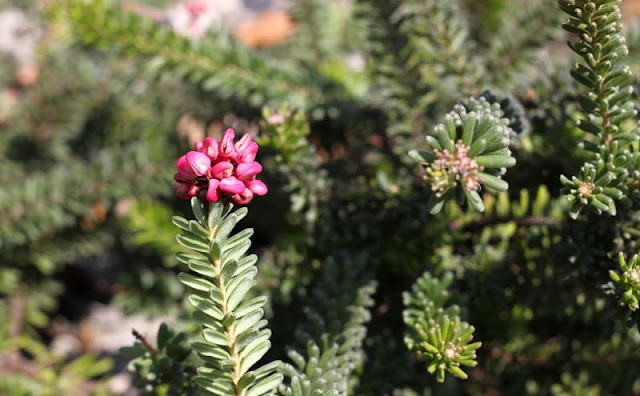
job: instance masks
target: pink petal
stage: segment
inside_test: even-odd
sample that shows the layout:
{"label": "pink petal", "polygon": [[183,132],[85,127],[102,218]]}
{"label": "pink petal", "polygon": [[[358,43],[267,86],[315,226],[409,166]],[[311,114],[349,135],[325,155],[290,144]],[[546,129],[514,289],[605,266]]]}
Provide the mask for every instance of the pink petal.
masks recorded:
{"label": "pink petal", "polygon": [[205,174],[209,169],[211,165],[211,161],[209,157],[202,153],[195,151],[191,151],[186,154],[186,159],[193,171],[196,175],[201,176]]}
{"label": "pink petal", "polygon": [[219,185],[219,181],[215,179],[210,179],[207,191],[206,196],[207,201],[212,202],[216,202],[218,201],[220,197],[218,189]]}
{"label": "pink petal", "polygon": [[234,144],[235,132],[230,128],[225,131],[225,132],[219,144],[219,155],[227,159],[235,159],[237,153]]}
{"label": "pink petal", "polygon": [[263,170],[262,166],[257,162],[251,162],[249,163],[241,163],[237,165],[235,174],[239,179],[243,180],[249,180],[253,178]]}
{"label": "pink petal", "polygon": [[262,196],[268,193],[268,189],[265,183],[259,180],[255,179],[246,183],[247,186],[255,195]]}
{"label": "pink petal", "polygon": [[234,167],[231,163],[227,161],[223,161],[216,164],[211,168],[210,175],[214,178],[219,180],[231,176],[233,172]]}
{"label": "pink petal", "polygon": [[236,204],[240,204],[242,205],[247,204],[252,200],[253,196],[253,192],[247,188],[245,188],[243,192],[239,194],[234,194],[232,198],[233,198],[233,200]]}
{"label": "pink petal", "polygon": [[248,134],[246,134],[242,136],[242,137],[235,145],[235,147],[238,153],[242,153],[246,148],[248,148],[249,144],[253,142],[252,137]]}
{"label": "pink petal", "polygon": [[203,149],[202,152],[206,154],[211,160],[215,160],[218,156],[219,152],[219,148],[218,143],[215,138],[211,137],[207,137],[204,141],[203,145]]}
{"label": "pink petal", "polygon": [[250,142],[248,145],[242,152],[238,153],[237,157],[237,161],[245,163],[254,161],[259,147],[256,142]]}
{"label": "pink petal", "polygon": [[174,190],[178,198],[187,200],[193,197],[198,194],[199,189],[198,188],[195,184],[181,183],[176,186]]}
{"label": "pink petal", "polygon": [[245,187],[244,183],[233,176],[231,176],[220,180],[219,187],[222,191],[233,194],[238,194],[244,191]]}
{"label": "pink petal", "polygon": [[202,152],[203,152],[202,147],[203,149],[203,142],[201,141],[196,141],[195,144],[195,151]]}
{"label": "pink petal", "polygon": [[176,165],[179,173],[180,173],[186,178],[194,178],[197,176],[190,165],[189,164],[186,158],[186,155],[182,155],[177,161]]}

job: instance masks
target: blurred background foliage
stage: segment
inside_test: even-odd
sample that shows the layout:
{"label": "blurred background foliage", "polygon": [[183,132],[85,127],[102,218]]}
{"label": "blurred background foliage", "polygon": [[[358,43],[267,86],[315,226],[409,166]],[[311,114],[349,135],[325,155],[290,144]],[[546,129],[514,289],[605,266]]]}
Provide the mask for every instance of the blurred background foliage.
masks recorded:
{"label": "blurred background foliage", "polygon": [[[312,339],[349,344],[343,391],[360,395],[639,395],[640,335],[632,325],[640,319],[619,308],[608,270],[617,270],[617,253],[636,254],[640,232],[637,212],[568,221],[560,191],[559,174],[576,174],[585,156],[576,146],[585,136],[574,124],[576,87],[568,72],[575,60],[565,47],[561,13],[553,0],[518,1],[428,0],[323,0],[218,2],[220,17],[199,37],[180,36],[172,15],[180,7],[167,1],[125,2],[110,1],[0,0],[0,395],[83,395],[134,394],[119,347],[133,343],[132,328],[153,339],[162,320],[193,337],[195,331],[177,274],[181,269],[171,214],[189,215],[188,204],[174,198],[171,178],[176,157],[207,135],[219,137],[227,126],[256,137],[270,194],[254,201],[244,225],[255,228],[253,250],[260,258],[256,293],[269,295],[268,317],[273,331],[271,358],[287,360],[286,350],[317,354]],[[485,197],[486,212],[478,214],[449,203],[438,217],[427,213],[428,194],[406,152],[424,144],[424,136],[454,104],[488,89],[510,102],[523,124],[512,150],[519,164],[508,172],[509,192]],[[440,385],[403,344],[402,294],[426,271],[438,278],[453,273],[449,293],[483,345],[466,382],[450,379]],[[630,68],[640,73],[640,5],[634,0],[623,1]],[[367,322],[367,338],[343,330]],[[340,308],[361,307],[349,319]]]}

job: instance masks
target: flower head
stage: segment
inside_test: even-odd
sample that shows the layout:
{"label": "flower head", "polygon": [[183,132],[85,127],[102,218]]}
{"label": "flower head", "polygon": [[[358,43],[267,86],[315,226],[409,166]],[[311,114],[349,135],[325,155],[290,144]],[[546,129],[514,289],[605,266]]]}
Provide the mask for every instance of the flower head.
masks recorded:
{"label": "flower head", "polygon": [[483,171],[483,167],[477,164],[476,160],[468,155],[470,148],[464,145],[461,140],[455,144],[453,154],[446,149],[442,150],[433,149],[433,152],[437,159],[426,169],[427,174],[426,178],[435,194],[440,197],[459,182],[465,191],[479,190],[480,186],[480,181],[478,173]]}
{"label": "flower head", "polygon": [[205,192],[205,198],[210,202],[231,201],[237,204],[248,204],[255,195],[262,196],[268,192],[267,186],[255,177],[262,171],[262,166],[254,160],[259,147],[249,135],[244,135],[239,141],[234,143],[235,133],[232,129],[227,129],[219,142],[210,136],[202,142],[196,142],[194,151],[190,151],[177,160],[177,171],[174,175],[174,180],[179,183],[175,189],[176,195],[182,199],[189,199],[203,191]]}

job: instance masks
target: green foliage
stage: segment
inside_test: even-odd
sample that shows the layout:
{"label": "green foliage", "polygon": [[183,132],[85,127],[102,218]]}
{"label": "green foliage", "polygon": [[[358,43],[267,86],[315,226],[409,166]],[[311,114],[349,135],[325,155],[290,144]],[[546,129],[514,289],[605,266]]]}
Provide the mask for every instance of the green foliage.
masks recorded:
{"label": "green foliage", "polygon": [[134,358],[128,365],[130,371],[134,373],[133,385],[142,390],[144,394],[153,395],[171,395],[192,396],[197,395],[197,386],[194,380],[196,373],[195,369],[188,359],[192,352],[187,343],[187,334],[180,332],[176,332],[163,322],[158,330],[156,337],[156,347],[152,346],[145,338],[133,330],[133,334],[138,340],[133,346],[120,348],[120,353]]}
{"label": "green foliage", "polygon": [[[123,53],[153,57],[153,69],[169,69],[175,75],[180,75],[200,85],[205,90],[215,90],[218,94],[228,98],[239,96],[257,105],[267,101],[281,100],[286,97],[288,102],[303,106],[310,95],[310,91],[296,81],[290,70],[256,56],[221,36],[215,45],[200,43],[196,44],[185,38],[180,37],[168,29],[158,29],[151,20],[122,10],[115,4],[111,4],[106,1],[94,2],[90,8],[82,1],[69,1],[68,7],[73,26],[82,39],[83,43],[103,47],[117,43]],[[110,21],[107,25],[99,27],[95,21]],[[268,75],[272,79],[268,80],[259,77]]]}
{"label": "green foliage", "polygon": [[615,201],[628,202],[627,196],[630,184],[637,179],[637,164],[639,160],[637,153],[630,151],[630,145],[638,139],[638,131],[635,127],[630,129],[624,122],[635,117],[637,113],[631,100],[633,78],[629,67],[619,64],[629,53],[621,32],[622,26],[619,22],[621,15],[617,0],[588,1],[578,0],[559,0],[559,6],[570,16],[562,28],[578,37],[579,41],[570,44],[570,48],[584,60],[583,64],[578,64],[570,71],[573,78],[589,90],[584,94],[579,94],[576,98],[586,116],[578,121],[579,128],[592,135],[594,140],[585,141],[584,148],[594,153],[594,159],[582,167],[580,177],[570,180],[565,177],[560,179],[565,187],[564,192],[572,203],[571,214],[572,218],[576,218],[585,206],[599,214],[605,212],[615,215],[617,211]]}
{"label": "green foliage", "polygon": [[622,253],[619,253],[619,264],[621,273],[610,271],[609,274],[611,278],[623,292],[618,304],[627,307],[632,312],[640,309],[640,265],[636,262],[639,260],[637,255],[633,256],[629,262],[626,262]]}
{"label": "green foliage", "polygon": [[[43,342],[36,337],[23,334],[16,334],[17,326],[20,327],[19,319],[11,316],[15,311],[15,302],[9,307],[0,300],[0,330],[0,365],[4,374],[0,377],[0,393],[7,396],[19,396],[36,395],[40,396],[75,395],[106,396],[110,395],[103,383],[95,379],[109,372],[113,366],[113,361],[108,358],[100,358],[87,354],[71,359],[66,359],[51,352]],[[21,351],[28,353],[32,358],[28,360],[22,355]]]}
{"label": "green foliage", "polygon": [[346,261],[346,267],[333,260],[324,265],[320,282],[313,291],[313,304],[306,308],[307,324],[299,329],[299,338],[306,342],[307,358],[293,348],[288,355],[295,365],[284,364],[281,370],[290,380],[287,386],[281,386],[281,394],[286,395],[345,395],[352,394],[357,381],[354,375],[361,369],[364,360],[363,345],[367,332],[365,325],[372,318],[369,309],[374,303],[372,296],[378,287],[375,282],[371,281],[364,267],[366,262],[362,256]]}
{"label": "green foliage", "polygon": [[253,285],[257,270],[255,266],[257,259],[255,255],[245,255],[251,244],[250,237],[253,233],[253,229],[246,229],[231,236],[234,227],[247,213],[247,208],[242,208],[232,212],[232,204],[211,204],[207,213],[198,198],[193,198],[191,202],[195,220],[187,220],[181,217],[174,217],[173,222],[183,231],[177,238],[179,243],[192,252],[179,254],[178,260],[189,267],[192,272],[184,272],[179,275],[180,281],[192,291],[189,300],[196,309],[195,318],[203,325],[202,340],[190,344],[204,362],[200,367],[194,380],[201,390],[208,393],[222,395],[232,394],[254,396],[272,394],[282,380],[282,375],[273,371],[278,364],[268,364],[254,370],[250,369],[269,351],[271,331],[264,328],[268,322],[263,319],[266,297],[249,298],[248,293]]}
{"label": "green foliage", "polygon": [[[637,124],[632,89],[639,66],[640,35],[634,23],[623,41],[617,0],[559,1],[570,18],[564,29],[577,36],[569,46],[582,57],[569,78],[572,60],[557,20],[563,15],[555,1],[389,0],[297,1],[288,10],[297,27],[287,41],[273,48],[245,49],[225,31],[214,29],[197,41],[181,37],[128,2],[74,0],[47,4],[42,20],[45,36],[39,50],[42,76],[34,86],[25,86],[11,73],[20,71],[0,58],[0,102],[16,97],[16,106],[0,109],[0,327],[17,314],[4,315],[12,301],[22,300],[20,335],[8,337],[12,354],[43,373],[42,377],[16,376],[0,379],[0,392],[68,394],[100,382],[109,366],[85,357],[51,358],[37,335],[54,336],[59,322],[76,327],[92,301],[115,303],[129,312],[168,316],[183,333],[162,326],[153,345],[140,336],[133,352],[134,385],[147,394],[231,394],[336,395],[637,394],[640,390],[636,369],[639,353],[637,297],[629,271],[635,259],[618,268],[612,257],[638,253],[640,245]],[[182,229],[178,242],[168,217],[191,209],[170,196],[170,169],[178,155],[209,134],[217,139],[227,126],[251,134],[258,143],[269,194],[253,203],[245,222],[256,231],[231,232],[246,210],[220,205],[192,207],[196,220],[175,220]],[[435,163],[437,156],[467,138],[469,147],[485,144],[485,152],[465,159],[485,168],[478,180]],[[424,166],[430,190],[415,177],[415,163],[407,154],[429,134],[427,151],[411,153]],[[17,5],[34,11],[42,5],[24,0]],[[482,340],[483,348],[476,357],[472,336]],[[166,17],[172,9],[154,10]],[[572,221],[563,213],[571,206]]]}
{"label": "green foliage", "polygon": [[444,382],[446,371],[465,380],[468,376],[460,367],[461,365],[472,367],[477,366],[476,351],[482,344],[478,342],[470,343],[473,338],[474,327],[465,322],[461,322],[459,318],[459,308],[455,305],[446,307],[445,304],[449,298],[448,289],[454,277],[448,272],[441,280],[434,278],[427,272],[415,282],[411,292],[404,292],[403,297],[405,308],[403,315],[404,321],[409,329],[405,342],[408,348],[415,353],[417,358],[427,362],[427,371],[431,374],[436,374],[438,382]]}
{"label": "green foliage", "polygon": [[303,113],[286,108],[282,108],[276,111],[264,108],[262,112],[262,134],[258,140],[261,146],[276,153],[274,158],[275,162],[271,168],[273,173],[276,169],[279,176],[286,180],[285,192],[289,195],[293,215],[301,218],[294,218],[294,222],[303,222],[312,228],[319,215],[319,204],[326,199],[330,184],[326,171],[322,168],[314,146],[308,141],[309,125]]}
{"label": "green foliage", "polygon": [[491,105],[482,97],[478,100],[471,98],[468,111],[463,105],[459,105],[450,113],[445,116],[444,123],[436,126],[432,136],[427,136],[428,151],[412,151],[408,154],[426,169],[425,179],[430,185],[432,192],[428,205],[432,214],[440,212],[447,199],[455,195],[462,204],[467,200],[474,209],[480,212],[484,211],[484,205],[478,191],[481,185],[493,191],[506,191],[509,185],[501,179],[507,168],[514,166],[516,162],[509,149],[510,135],[516,133],[509,128],[510,120],[502,118],[503,114],[498,103]]}
{"label": "green foliage", "polygon": [[561,376],[562,382],[563,383],[555,384],[550,388],[552,396],[599,396],[601,393],[601,388],[597,385],[589,385],[587,373],[582,373],[576,378],[566,373]]}

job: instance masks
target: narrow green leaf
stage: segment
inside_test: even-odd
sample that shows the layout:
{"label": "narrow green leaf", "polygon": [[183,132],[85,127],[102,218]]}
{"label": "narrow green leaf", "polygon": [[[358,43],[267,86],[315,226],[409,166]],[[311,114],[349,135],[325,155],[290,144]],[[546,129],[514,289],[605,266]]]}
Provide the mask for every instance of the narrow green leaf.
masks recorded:
{"label": "narrow green leaf", "polygon": [[508,183],[498,177],[481,172],[477,174],[481,182],[480,183],[490,188],[492,188],[498,191],[508,191]]}
{"label": "narrow green leaf", "polygon": [[514,157],[493,155],[486,155],[484,156],[475,157],[477,164],[482,166],[486,168],[494,168],[511,167],[516,164],[516,160]]}
{"label": "narrow green leaf", "polygon": [[193,197],[191,200],[191,207],[194,215],[196,219],[199,223],[203,225],[206,224],[205,220],[205,216],[202,203],[200,201],[197,197]]}
{"label": "narrow green leaf", "polygon": [[282,383],[284,377],[281,373],[276,373],[262,380],[248,390],[246,396],[259,396],[271,393],[275,389]]}
{"label": "narrow green leaf", "polygon": [[237,307],[253,284],[253,279],[243,279],[234,289],[229,291],[229,296],[227,302],[227,307],[229,311],[234,311],[236,307]]}
{"label": "narrow green leaf", "polygon": [[198,238],[192,236],[182,235],[177,235],[176,238],[179,243],[183,246],[189,249],[204,253],[208,253],[209,249],[208,244],[204,242]]}
{"label": "narrow green leaf", "polygon": [[198,278],[190,274],[184,273],[179,273],[178,276],[179,280],[185,285],[195,290],[199,290],[201,291],[208,292],[215,287],[212,283],[203,279]]}

